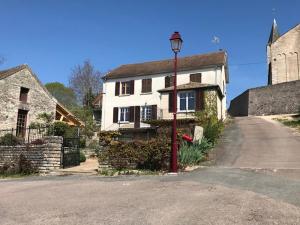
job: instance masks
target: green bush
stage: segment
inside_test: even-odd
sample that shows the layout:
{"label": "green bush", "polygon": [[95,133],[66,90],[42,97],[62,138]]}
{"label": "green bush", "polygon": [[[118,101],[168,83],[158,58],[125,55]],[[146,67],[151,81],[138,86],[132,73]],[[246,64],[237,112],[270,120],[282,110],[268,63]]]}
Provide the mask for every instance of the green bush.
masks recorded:
{"label": "green bush", "polygon": [[79,144],[79,148],[85,148],[86,146],[86,139],[82,138],[80,138]]}
{"label": "green bush", "polygon": [[168,169],[170,154],[171,141],[167,136],[161,135],[159,139],[152,139],[148,141],[123,142],[115,140],[118,135],[114,132],[110,133],[102,133],[100,137],[100,142],[106,143],[105,150],[99,151],[98,155],[99,163],[101,164],[108,163],[114,168],[118,170],[127,169],[146,169],[154,171],[159,170],[164,170]]}
{"label": "green bush", "polygon": [[86,157],[83,151],[80,151],[80,163],[83,162],[87,161],[86,160]]}
{"label": "green bush", "polygon": [[184,141],[180,147],[179,152],[179,162],[182,167],[185,167],[189,165],[196,165],[198,164],[205,159],[206,159],[208,152],[213,146],[212,145],[206,138],[203,138],[201,142],[202,143],[190,144],[185,142]]}
{"label": "green bush", "polygon": [[56,136],[65,136],[68,131],[68,129],[70,129],[69,125],[63,122],[54,122],[53,125],[53,134]]}
{"label": "green bush", "polygon": [[0,145],[3,146],[12,146],[22,144],[23,140],[22,142],[22,139],[17,137],[12,134],[5,134],[4,136],[0,137]]}

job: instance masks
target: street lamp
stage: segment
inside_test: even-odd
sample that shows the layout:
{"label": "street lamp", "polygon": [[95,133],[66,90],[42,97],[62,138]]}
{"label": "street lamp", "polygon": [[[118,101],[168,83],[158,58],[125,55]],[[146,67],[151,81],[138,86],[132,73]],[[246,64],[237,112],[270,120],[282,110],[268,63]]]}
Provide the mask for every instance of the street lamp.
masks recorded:
{"label": "street lamp", "polygon": [[183,40],[182,40],[180,35],[179,32],[174,32],[171,37],[170,39],[171,45],[171,47],[175,55],[174,62],[174,72],[173,87],[174,85],[173,92],[173,120],[172,139],[172,149],[171,168],[171,172],[177,173],[177,152],[178,148],[177,141],[177,131],[176,133],[177,127],[176,117],[177,111],[177,53],[180,52]]}

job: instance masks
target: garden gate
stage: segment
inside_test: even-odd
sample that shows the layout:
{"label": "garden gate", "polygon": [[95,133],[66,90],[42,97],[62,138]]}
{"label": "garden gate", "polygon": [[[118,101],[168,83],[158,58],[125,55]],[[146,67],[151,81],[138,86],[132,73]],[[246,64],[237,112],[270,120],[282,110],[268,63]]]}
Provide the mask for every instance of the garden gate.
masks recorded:
{"label": "garden gate", "polygon": [[76,133],[76,131],[75,130],[73,137],[63,137],[62,154],[62,158],[61,162],[62,168],[73,167],[71,166],[76,166],[80,165],[80,143],[79,128]]}

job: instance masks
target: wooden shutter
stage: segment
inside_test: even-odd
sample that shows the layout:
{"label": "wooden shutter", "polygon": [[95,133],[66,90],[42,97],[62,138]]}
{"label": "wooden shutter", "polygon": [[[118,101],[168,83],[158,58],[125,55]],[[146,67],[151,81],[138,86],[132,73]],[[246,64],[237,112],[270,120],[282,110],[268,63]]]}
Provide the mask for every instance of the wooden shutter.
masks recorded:
{"label": "wooden shutter", "polygon": [[130,94],[132,94],[133,96],[134,92],[134,80],[131,80],[130,83]]}
{"label": "wooden shutter", "polygon": [[157,105],[152,105],[152,115],[151,115],[153,120],[157,120]]}
{"label": "wooden shutter", "polygon": [[147,92],[152,92],[152,79],[150,78],[151,79],[147,79]]}
{"label": "wooden shutter", "polygon": [[130,106],[129,109],[129,122],[134,122],[134,109],[135,107],[134,106]]}
{"label": "wooden shutter", "polygon": [[140,128],[140,106],[135,106],[134,115],[134,128]]}
{"label": "wooden shutter", "polygon": [[198,73],[194,74],[190,74],[190,82],[196,82],[201,83],[202,81],[202,74],[201,73]]}
{"label": "wooden shutter", "polygon": [[169,93],[169,112],[173,112],[173,93]]}
{"label": "wooden shutter", "polygon": [[115,96],[119,96],[120,92],[120,82],[116,82],[115,85]]}
{"label": "wooden shutter", "polygon": [[199,89],[197,89],[196,92],[196,102],[195,111],[199,111],[204,110],[204,91]]}
{"label": "wooden shutter", "polygon": [[165,88],[171,87],[170,86],[170,78],[171,77],[167,76],[165,78]]}
{"label": "wooden shutter", "polygon": [[119,111],[118,107],[114,107],[113,110],[113,123],[118,123],[118,109]]}
{"label": "wooden shutter", "polygon": [[145,78],[144,80],[143,78],[142,83],[142,93],[146,93],[146,83],[147,83]]}

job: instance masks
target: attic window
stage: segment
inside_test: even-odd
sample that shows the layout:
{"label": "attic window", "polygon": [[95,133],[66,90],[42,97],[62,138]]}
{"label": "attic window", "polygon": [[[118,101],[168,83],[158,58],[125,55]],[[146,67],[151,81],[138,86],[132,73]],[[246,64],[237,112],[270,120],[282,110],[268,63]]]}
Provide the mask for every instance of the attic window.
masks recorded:
{"label": "attic window", "polygon": [[20,95],[19,100],[23,103],[27,103],[27,99],[29,90],[28,88],[21,87],[20,91]]}

